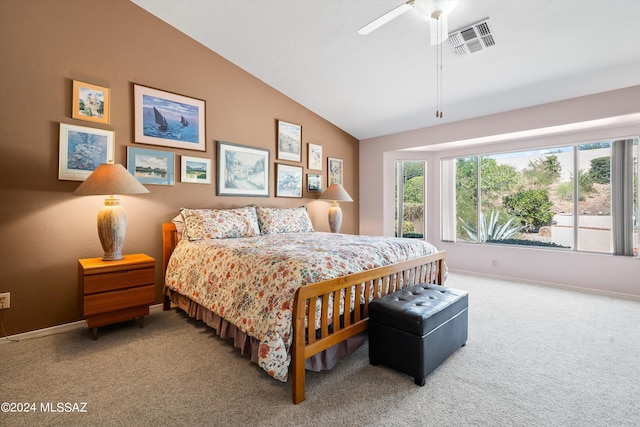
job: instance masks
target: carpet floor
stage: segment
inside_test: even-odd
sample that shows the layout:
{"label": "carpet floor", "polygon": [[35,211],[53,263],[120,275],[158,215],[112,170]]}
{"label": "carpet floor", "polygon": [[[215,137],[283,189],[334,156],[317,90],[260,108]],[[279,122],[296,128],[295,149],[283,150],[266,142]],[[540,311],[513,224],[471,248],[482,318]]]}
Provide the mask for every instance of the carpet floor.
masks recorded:
{"label": "carpet floor", "polygon": [[[331,426],[640,426],[640,301],[457,273],[451,273],[447,285],[469,291],[469,340],[427,378],[425,387],[416,386],[412,378],[385,367],[369,365],[367,344],[326,372],[307,372],[306,400],[298,405],[291,404],[290,385],[276,381],[243,356],[228,341],[219,339],[208,327],[175,310],[151,313],[141,330],[133,321],[101,328],[98,340],[94,340],[85,326],[61,333],[0,344],[0,403],[5,402],[0,413],[0,426],[40,425],[91,426],[102,425]],[[6,412],[7,407],[21,412]]]}

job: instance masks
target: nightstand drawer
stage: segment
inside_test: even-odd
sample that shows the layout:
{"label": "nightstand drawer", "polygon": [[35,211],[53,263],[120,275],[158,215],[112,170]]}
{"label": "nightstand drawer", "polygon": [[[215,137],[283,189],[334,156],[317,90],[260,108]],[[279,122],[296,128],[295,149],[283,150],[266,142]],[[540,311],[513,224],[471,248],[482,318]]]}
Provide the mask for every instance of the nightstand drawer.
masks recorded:
{"label": "nightstand drawer", "polygon": [[88,295],[84,297],[84,307],[83,314],[87,316],[126,308],[153,304],[155,299],[155,285],[140,286],[123,290],[102,293],[98,294]]}
{"label": "nightstand drawer", "polygon": [[154,268],[146,268],[142,269],[137,269],[118,271],[104,274],[84,275],[84,295],[144,285],[155,284],[155,272]]}

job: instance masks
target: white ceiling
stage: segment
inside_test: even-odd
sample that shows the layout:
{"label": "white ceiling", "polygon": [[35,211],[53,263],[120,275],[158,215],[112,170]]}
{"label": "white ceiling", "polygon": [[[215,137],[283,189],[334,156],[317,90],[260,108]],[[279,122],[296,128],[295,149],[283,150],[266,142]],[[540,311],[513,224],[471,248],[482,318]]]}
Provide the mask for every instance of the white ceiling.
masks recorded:
{"label": "white ceiling", "polygon": [[464,57],[457,57],[446,41],[443,47],[443,119],[436,119],[436,48],[429,43],[429,23],[422,20],[411,10],[366,36],[356,34],[359,28],[400,4],[403,0],[132,0],[132,1],[286,95],[359,139],[363,139],[516,109],[640,84],[640,0],[461,0],[449,17],[449,30],[453,31],[488,18],[496,45],[484,51]]}

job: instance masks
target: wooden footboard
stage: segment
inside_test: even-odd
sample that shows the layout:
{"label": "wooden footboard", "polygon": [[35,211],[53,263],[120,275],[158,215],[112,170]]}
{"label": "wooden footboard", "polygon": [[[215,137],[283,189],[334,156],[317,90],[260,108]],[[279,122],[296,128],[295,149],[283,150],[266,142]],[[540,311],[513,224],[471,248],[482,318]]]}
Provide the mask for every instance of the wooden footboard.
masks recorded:
{"label": "wooden footboard", "polygon": [[[445,250],[430,255],[399,263],[304,286],[297,291],[293,311],[293,341],[291,350],[292,360],[290,370],[293,402],[297,404],[305,399],[305,359],[321,352],[330,347],[366,330],[368,323],[368,305],[370,301],[405,287],[420,283],[443,284],[445,269]],[[163,247],[163,273],[166,277],[166,269],[172,252],[178,242],[177,230],[173,223],[164,223],[162,227]],[[169,296],[165,296],[164,305],[165,310],[170,308]],[[319,305],[320,319],[314,319]],[[341,302],[345,305],[341,311]],[[316,331],[316,324],[321,327]]]}
{"label": "wooden footboard", "polygon": [[[292,362],[290,370],[293,402],[297,404],[305,399],[305,359],[314,355],[367,329],[368,321],[368,305],[370,301],[400,289],[420,283],[443,284],[445,269],[444,261],[446,252],[442,251],[430,255],[403,262],[304,286],[297,291],[295,300],[293,326],[294,341],[291,348]],[[316,304],[320,304],[320,329],[316,330]],[[340,316],[340,303],[342,299],[344,306],[343,312],[353,314]]]}

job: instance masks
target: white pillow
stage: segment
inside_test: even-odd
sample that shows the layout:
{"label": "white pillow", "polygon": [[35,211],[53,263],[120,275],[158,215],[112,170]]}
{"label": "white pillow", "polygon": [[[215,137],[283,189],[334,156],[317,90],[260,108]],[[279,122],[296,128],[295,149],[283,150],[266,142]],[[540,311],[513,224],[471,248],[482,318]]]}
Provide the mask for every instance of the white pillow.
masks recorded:
{"label": "white pillow", "polygon": [[184,233],[185,229],[185,225],[184,220],[181,213],[177,215],[170,221],[175,225],[177,232],[177,237],[178,241],[182,240]]}

